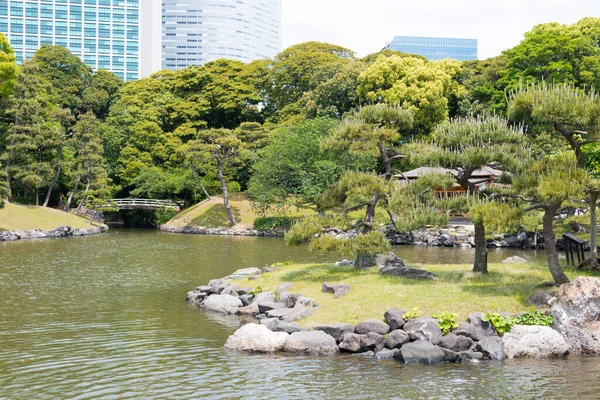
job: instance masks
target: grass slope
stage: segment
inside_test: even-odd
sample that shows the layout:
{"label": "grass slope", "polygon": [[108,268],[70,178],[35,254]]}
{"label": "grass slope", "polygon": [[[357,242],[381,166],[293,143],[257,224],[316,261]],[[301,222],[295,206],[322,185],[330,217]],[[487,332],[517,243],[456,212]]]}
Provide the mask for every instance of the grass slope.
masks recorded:
{"label": "grass slope", "polygon": [[[228,227],[228,218],[223,203],[223,197],[213,197],[211,200],[202,202],[183,211],[178,214],[167,224],[173,226],[201,226],[211,228]],[[243,193],[234,193],[230,198],[230,202],[235,218],[239,225],[251,226],[258,216],[255,211],[251,206],[251,202]],[[288,216],[294,216],[307,215],[317,213],[314,209],[302,204],[290,207],[288,211]]]}
{"label": "grass slope", "polygon": [[32,230],[38,228],[44,230],[50,230],[62,226],[70,226],[73,228],[86,228],[90,227],[88,220],[56,209],[31,206],[25,206],[12,203],[6,203],[4,208],[0,209],[0,230]]}
{"label": "grass slope", "polygon": [[[261,287],[265,291],[275,292],[276,288],[283,282],[291,282],[294,286],[290,291],[315,299],[321,305],[313,315],[298,322],[304,326],[310,326],[320,323],[330,323],[341,322],[356,323],[370,318],[383,319],[384,312],[391,307],[410,311],[417,306],[420,316],[431,316],[442,311],[459,313],[459,320],[464,321],[469,313],[498,311],[514,313],[530,308],[527,301],[529,296],[539,290],[535,287],[543,282],[552,280],[547,267],[533,264],[491,264],[489,276],[470,273],[473,265],[419,265],[415,266],[435,273],[440,279],[439,281],[419,281],[379,275],[377,267],[359,271],[351,267],[343,267],[328,265],[297,265],[285,266],[279,271],[263,274],[259,279],[250,281],[246,279],[235,282],[243,287]],[[349,295],[334,299],[332,294],[321,293],[322,282],[351,284]],[[570,278],[582,275],[581,271],[566,271]]]}

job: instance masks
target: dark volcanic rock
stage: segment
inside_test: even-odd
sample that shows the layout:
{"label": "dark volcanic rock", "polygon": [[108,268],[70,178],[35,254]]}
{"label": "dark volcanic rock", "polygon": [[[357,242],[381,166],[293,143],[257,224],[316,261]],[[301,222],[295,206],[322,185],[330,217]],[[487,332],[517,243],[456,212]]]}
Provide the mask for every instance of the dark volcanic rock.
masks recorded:
{"label": "dark volcanic rock", "polygon": [[390,332],[386,339],[386,343],[385,344],[386,348],[391,349],[398,349],[406,343],[410,342],[410,338],[407,333],[400,329]]}
{"label": "dark volcanic rock", "polygon": [[403,318],[403,316],[406,312],[406,311],[393,308],[387,310],[384,314],[384,318],[392,331],[402,328],[406,322]]}
{"label": "dark volcanic rock", "polygon": [[370,332],[365,335],[361,335],[360,344],[360,352],[368,351],[372,351],[377,352],[381,350],[385,347],[385,338],[381,335],[374,332]]}
{"label": "dark volcanic rock", "polygon": [[403,329],[413,341],[418,340],[425,340],[429,341],[433,344],[438,344],[442,337],[442,333],[438,325],[438,320],[430,317],[425,317],[408,321],[404,326]]}
{"label": "dark volcanic rock", "polygon": [[352,324],[344,323],[337,323],[333,324],[324,324],[315,326],[313,329],[323,331],[333,337],[336,341],[340,341],[342,337],[345,333],[354,333],[354,327]]}
{"label": "dark volcanic rock", "polygon": [[538,308],[545,308],[549,307],[549,301],[554,297],[552,294],[545,292],[539,292],[532,294],[528,299],[529,304],[530,304]]}
{"label": "dark volcanic rock", "polygon": [[361,345],[361,335],[353,333],[347,333],[342,336],[339,346],[340,349],[348,352],[355,353],[360,351]]}
{"label": "dark volcanic rock", "polygon": [[486,336],[480,340],[477,344],[477,350],[485,355],[483,356],[495,360],[504,360],[505,356],[503,348],[503,343],[501,338],[497,337],[492,337]]}
{"label": "dark volcanic rock", "polygon": [[339,351],[336,341],[330,336],[324,332],[320,331],[306,331],[302,332],[295,332],[289,335],[282,349],[287,352],[297,353],[313,355],[330,355],[337,354]]}
{"label": "dark volcanic rock", "polygon": [[370,332],[374,332],[383,335],[390,331],[390,327],[383,322],[375,319],[370,319],[355,325],[355,333],[360,334],[366,334]]}
{"label": "dark volcanic rock", "polygon": [[350,290],[350,285],[344,284],[333,284],[333,285],[326,282],[324,282],[322,286],[322,292],[326,293],[330,293],[334,294],[334,298],[338,298],[340,297],[348,294]]}
{"label": "dark volcanic rock", "polygon": [[469,337],[452,334],[447,335],[442,337],[439,343],[439,346],[452,351],[457,352],[461,352],[470,350],[474,346],[475,342]]}
{"label": "dark volcanic rock", "polygon": [[412,268],[389,266],[380,269],[379,274],[386,276],[393,276],[402,277],[407,279],[426,280],[438,280],[437,276],[430,272],[423,270]]}
{"label": "dark volcanic rock", "polygon": [[395,358],[402,362],[409,364],[414,363],[433,364],[445,362],[447,358],[446,354],[442,348],[433,344],[426,340],[417,340],[417,341],[409,343],[403,345],[399,352],[397,353]]}

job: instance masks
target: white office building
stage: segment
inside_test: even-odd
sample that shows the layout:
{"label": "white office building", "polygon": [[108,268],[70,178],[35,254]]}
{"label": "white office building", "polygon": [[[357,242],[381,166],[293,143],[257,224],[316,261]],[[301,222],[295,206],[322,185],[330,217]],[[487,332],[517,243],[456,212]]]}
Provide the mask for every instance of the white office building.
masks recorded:
{"label": "white office building", "polygon": [[281,50],[281,15],[282,9],[281,0],[162,0],[162,69],[177,70],[192,65],[199,65],[221,58],[236,59],[244,62],[273,57]]}

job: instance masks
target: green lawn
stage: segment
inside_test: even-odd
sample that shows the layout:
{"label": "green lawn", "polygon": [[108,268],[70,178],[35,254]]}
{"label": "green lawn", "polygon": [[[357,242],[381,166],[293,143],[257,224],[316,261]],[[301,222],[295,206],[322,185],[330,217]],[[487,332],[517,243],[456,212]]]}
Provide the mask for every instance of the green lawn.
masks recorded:
{"label": "green lawn", "polygon": [[[428,316],[444,311],[459,313],[459,320],[465,320],[468,314],[477,311],[486,312],[497,311],[513,313],[529,309],[527,300],[530,295],[541,290],[535,287],[545,281],[551,281],[551,276],[546,266],[530,264],[493,264],[489,266],[490,275],[480,275],[471,273],[472,265],[411,265],[411,267],[423,268],[436,274],[440,281],[419,281],[379,275],[377,268],[358,271],[350,267],[341,267],[330,265],[295,265],[285,266],[279,271],[264,274],[257,280],[241,280],[236,283],[244,287],[261,287],[266,291],[275,291],[279,284],[290,281],[295,287],[290,291],[316,299],[321,306],[311,317],[298,322],[305,327],[320,323],[348,322],[355,323],[371,318],[382,319],[384,311],[393,307],[409,311],[417,307],[421,315]],[[333,295],[320,292],[322,282],[351,284],[350,294],[334,300]],[[568,275],[573,278],[582,274],[578,271],[567,271]]]}
{"label": "green lawn", "polygon": [[27,206],[11,203],[6,203],[4,208],[0,209],[0,230],[32,230],[38,228],[44,230],[50,230],[62,226],[70,226],[73,228],[90,228],[88,220],[56,209],[31,206]]}

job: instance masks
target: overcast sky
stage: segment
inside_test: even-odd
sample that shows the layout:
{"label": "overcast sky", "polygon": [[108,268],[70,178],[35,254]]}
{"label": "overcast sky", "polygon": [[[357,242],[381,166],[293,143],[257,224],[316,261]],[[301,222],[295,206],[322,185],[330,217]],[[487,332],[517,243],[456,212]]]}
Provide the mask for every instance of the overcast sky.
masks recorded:
{"label": "overcast sky", "polygon": [[381,50],[395,36],[425,36],[474,38],[479,40],[479,58],[483,59],[495,56],[519,43],[525,33],[537,24],[546,22],[573,23],[586,16],[600,17],[600,0],[283,0],[283,48],[306,41],[320,41],[341,45],[355,51],[362,56]]}

